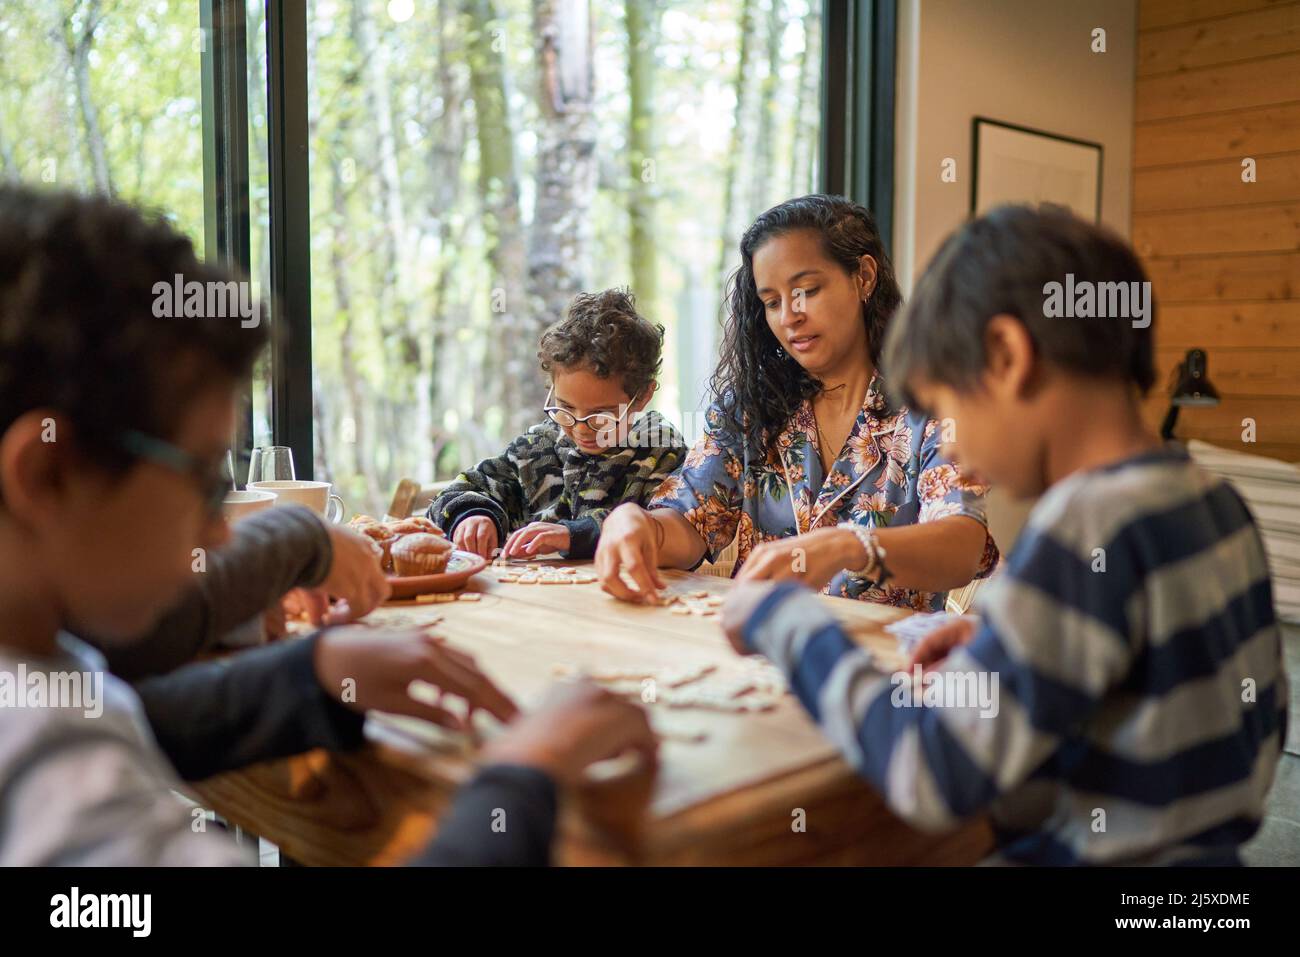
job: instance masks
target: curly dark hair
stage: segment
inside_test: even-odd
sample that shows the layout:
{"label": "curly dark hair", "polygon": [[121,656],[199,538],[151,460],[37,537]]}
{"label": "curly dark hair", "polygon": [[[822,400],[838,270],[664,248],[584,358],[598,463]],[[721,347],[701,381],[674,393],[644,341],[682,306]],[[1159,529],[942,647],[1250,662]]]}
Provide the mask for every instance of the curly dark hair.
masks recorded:
{"label": "curly dark hair", "polygon": [[0,434],[28,411],[46,408],[66,416],[76,433],[76,446],[89,462],[112,474],[122,472],[132,461],[115,440],[128,428],[166,439],[173,437],[192,397],[205,386],[224,379],[233,383],[245,376],[268,339],[265,322],[245,328],[238,318],[198,317],[162,318],[155,315],[155,285],[181,275],[185,282],[230,282],[235,276],[197,260],[191,242],[163,220],[103,197],[85,197],[18,186],[0,186]]}
{"label": "curly dark hair", "polygon": [[628,289],[613,288],[596,293],[580,293],[573,300],[564,319],[547,328],[540,339],[538,357],[543,371],[551,375],[555,369],[586,368],[601,378],[618,376],[628,397],[638,397],[657,376],[660,369],[664,327],[646,320],[637,310],[634,297]]}
{"label": "curly dark hair", "polygon": [[742,262],[729,278],[726,299],[728,308],[719,363],[710,381],[710,393],[742,431],[750,448],[762,449],[787,423],[802,403],[818,394],[822,387],[780,344],[768,325],[753,274],[753,253],[771,238],[802,229],[816,230],[827,255],[849,274],[858,272],[861,256],[870,254],[877,264],[877,282],[871,298],[862,304],[862,320],[866,327],[870,359],[879,368],[887,323],[903,299],[872,215],[866,208],[843,197],[814,194],[791,199],[763,212],[744,234],[739,244]]}

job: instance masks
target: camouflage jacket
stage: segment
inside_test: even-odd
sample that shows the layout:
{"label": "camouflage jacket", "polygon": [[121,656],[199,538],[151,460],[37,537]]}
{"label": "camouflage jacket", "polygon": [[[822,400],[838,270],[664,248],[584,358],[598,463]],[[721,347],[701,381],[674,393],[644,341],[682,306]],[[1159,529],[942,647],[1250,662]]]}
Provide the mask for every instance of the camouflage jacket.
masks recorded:
{"label": "camouflage jacket", "polygon": [[536,520],[566,525],[572,539],[564,557],[579,559],[593,557],[602,521],[613,507],[628,501],[646,505],[658,486],[681,465],[687,451],[681,433],[658,413],[651,410],[627,429],[626,441],[599,455],[586,455],[549,419],[535,425],[512,442],[501,456],[486,459],[460,475],[431,504],[426,514],[451,536],[457,524],[472,515],[486,515],[496,523],[499,546],[514,531]]}

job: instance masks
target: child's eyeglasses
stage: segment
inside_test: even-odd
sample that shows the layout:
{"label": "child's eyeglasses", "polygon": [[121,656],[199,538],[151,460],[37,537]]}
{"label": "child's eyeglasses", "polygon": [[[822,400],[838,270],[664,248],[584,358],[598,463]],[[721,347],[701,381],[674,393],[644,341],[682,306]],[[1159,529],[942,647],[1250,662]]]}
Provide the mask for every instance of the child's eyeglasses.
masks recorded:
{"label": "child's eyeglasses", "polygon": [[118,436],[118,445],[125,451],[137,458],[156,464],[193,480],[200,490],[207,514],[214,517],[221,514],[226,495],[233,489],[233,480],[230,474],[225,455],[216,463],[204,462],[189,452],[171,443],[135,430],[126,430]]}
{"label": "child's eyeglasses", "polygon": [[548,392],[543,411],[554,422],[563,428],[571,428],[580,423],[586,424],[592,431],[601,432],[614,428],[626,417],[637,400],[635,396],[624,406],[622,412],[618,416],[605,412],[598,412],[582,417],[577,417],[567,410],[549,404],[553,393],[553,388]]}

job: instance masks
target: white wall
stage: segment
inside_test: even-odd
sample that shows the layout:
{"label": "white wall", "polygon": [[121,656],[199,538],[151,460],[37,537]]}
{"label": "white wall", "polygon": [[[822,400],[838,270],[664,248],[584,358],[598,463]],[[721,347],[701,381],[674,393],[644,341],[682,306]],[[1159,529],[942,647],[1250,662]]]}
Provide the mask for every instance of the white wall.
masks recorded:
{"label": "white wall", "polygon": [[[1103,144],[1102,220],[1126,237],[1130,231],[1136,25],[1135,0],[902,0],[899,5],[896,218],[899,227],[895,259],[906,290],[945,236],[968,217],[972,165],[971,123],[977,115]],[[940,163],[949,156],[957,161],[957,182],[943,183]],[[1106,29],[1106,53],[1091,52],[1091,33],[1097,26]]]}
{"label": "white wall", "polygon": [[[969,217],[972,166],[972,120],[976,115],[1103,144],[1102,221],[1123,236],[1130,235],[1136,31],[1136,0],[900,0],[897,87],[895,237],[894,262],[905,294],[945,237]],[[1026,509],[995,494],[989,505],[992,530],[1006,551],[1020,527]],[[956,160],[957,182],[943,183],[940,165],[949,157]],[[1092,53],[1092,30],[1106,29],[1106,53]]]}

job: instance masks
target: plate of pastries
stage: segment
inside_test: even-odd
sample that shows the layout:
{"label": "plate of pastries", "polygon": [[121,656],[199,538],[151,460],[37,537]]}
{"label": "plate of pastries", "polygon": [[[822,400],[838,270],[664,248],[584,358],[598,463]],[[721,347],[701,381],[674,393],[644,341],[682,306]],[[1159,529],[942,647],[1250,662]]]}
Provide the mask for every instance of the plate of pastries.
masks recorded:
{"label": "plate of pastries", "polygon": [[366,515],[357,515],[348,523],[351,528],[369,539],[392,587],[392,599],[410,598],[422,594],[453,591],[462,587],[468,579],[487,567],[487,561],[480,556],[456,549],[440,527],[426,517],[416,516],[399,520],[382,521]]}

